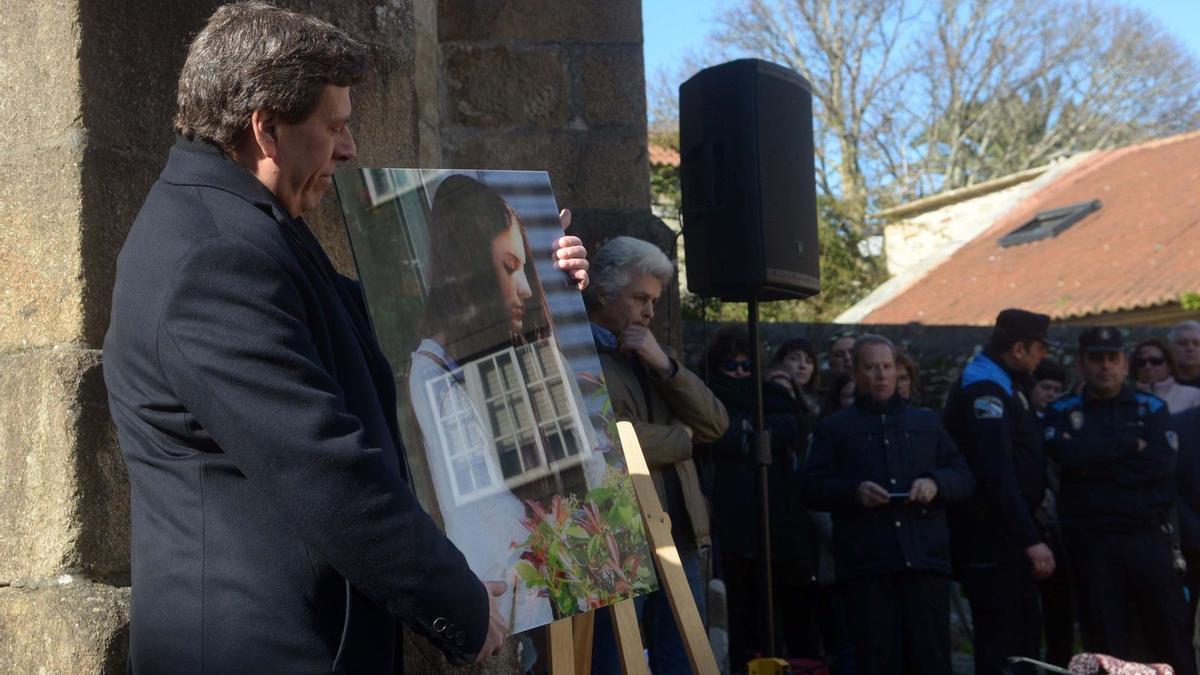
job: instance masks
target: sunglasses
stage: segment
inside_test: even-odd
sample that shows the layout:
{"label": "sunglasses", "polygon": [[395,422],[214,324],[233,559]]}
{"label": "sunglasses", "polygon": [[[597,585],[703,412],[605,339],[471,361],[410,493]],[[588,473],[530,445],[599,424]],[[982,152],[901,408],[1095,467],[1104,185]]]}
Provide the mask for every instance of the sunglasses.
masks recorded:
{"label": "sunglasses", "polygon": [[744,360],[728,360],[722,366],[725,371],[732,372],[738,370],[739,368],[744,371],[749,371],[752,367],[752,362],[749,358]]}
{"label": "sunglasses", "polygon": [[1166,363],[1166,359],[1163,357],[1144,357],[1140,358],[1136,358],[1131,361],[1134,368],[1140,368],[1148,365],[1157,366],[1161,366]]}

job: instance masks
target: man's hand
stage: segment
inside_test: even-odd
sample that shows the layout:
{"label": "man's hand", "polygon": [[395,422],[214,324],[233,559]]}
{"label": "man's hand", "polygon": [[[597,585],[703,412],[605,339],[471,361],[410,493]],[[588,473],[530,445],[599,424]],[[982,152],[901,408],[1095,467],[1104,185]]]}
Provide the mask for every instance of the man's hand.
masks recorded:
{"label": "man's hand", "polygon": [[879,485],[870,481],[865,481],[859,484],[857,491],[858,500],[863,507],[868,508],[874,508],[889,503],[890,500],[887,491]]}
{"label": "man's hand", "polygon": [[489,608],[490,612],[488,632],[481,650],[475,659],[476,664],[489,657],[498,654],[504,643],[509,631],[509,627],[506,620],[501,614],[496,599],[504,594],[509,586],[503,581],[488,581],[483,583],[489,594]]}
{"label": "man's hand", "polygon": [[930,504],[938,493],[938,487],[936,483],[932,478],[923,477],[915,480],[912,484],[910,491],[909,501],[921,504]]}
{"label": "man's hand", "polygon": [[1137,441],[1137,446],[1136,451],[1140,453],[1148,447],[1148,443],[1144,439],[1138,438]]}
{"label": "man's hand", "polygon": [[[558,267],[568,274],[574,281],[577,288],[582,291],[589,285],[587,251],[580,238],[568,235],[557,239],[555,253]],[[571,221],[571,212],[564,208],[560,213],[560,221],[564,230],[569,228]]]}
{"label": "man's hand", "polygon": [[672,364],[669,358],[659,345],[650,329],[644,326],[635,324],[627,327],[621,334],[618,341],[619,351],[626,353],[634,353],[649,368],[662,378],[666,378],[672,375]]}
{"label": "man's hand", "polygon": [[1055,569],[1055,561],[1054,556],[1050,548],[1044,543],[1039,543],[1025,549],[1026,554],[1032,562],[1034,578],[1040,581],[1049,578],[1053,573]]}

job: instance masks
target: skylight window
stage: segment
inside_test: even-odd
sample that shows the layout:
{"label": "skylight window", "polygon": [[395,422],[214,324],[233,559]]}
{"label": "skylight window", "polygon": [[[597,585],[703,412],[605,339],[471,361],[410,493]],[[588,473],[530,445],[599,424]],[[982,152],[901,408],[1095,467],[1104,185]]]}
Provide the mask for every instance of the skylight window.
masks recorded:
{"label": "skylight window", "polygon": [[1002,247],[1008,247],[1032,242],[1056,236],[1092,212],[1097,210],[1101,207],[1101,203],[1098,199],[1048,210],[1038,213],[1034,218],[1005,235],[999,242]]}

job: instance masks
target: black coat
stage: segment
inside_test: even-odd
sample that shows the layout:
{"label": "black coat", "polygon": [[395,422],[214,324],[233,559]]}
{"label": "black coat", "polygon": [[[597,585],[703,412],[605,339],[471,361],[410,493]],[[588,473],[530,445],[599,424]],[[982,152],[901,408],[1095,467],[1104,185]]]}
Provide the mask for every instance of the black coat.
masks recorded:
{"label": "black coat", "polygon": [[[897,395],[889,401],[881,404],[860,396],[854,405],[825,418],[816,426],[805,469],[804,490],[809,507],[832,512],[836,574],[840,581],[870,575],[910,570],[951,573],[949,533],[943,506],[969,498],[976,482],[934,411],[909,406]],[[908,492],[915,479],[929,477],[938,485],[938,495],[930,505],[897,502],[872,508],[862,507],[856,493],[861,482],[871,481],[891,492]]]}
{"label": "black coat", "polygon": [[[724,435],[708,447],[710,466],[705,468],[711,477],[710,499],[717,548],[723,556],[757,557],[760,550],[760,479],[753,448],[754,404],[753,382],[750,378],[734,379],[718,374],[710,380],[709,387],[725,406],[729,416],[729,426]],[[774,559],[787,559],[806,568],[798,573],[809,577],[815,570],[817,552],[815,532],[801,500],[801,467],[809,436],[812,416],[802,400],[794,399],[775,383],[765,382],[763,386],[764,404],[764,426],[771,434],[773,459],[768,471],[768,488],[772,551]]]}
{"label": "black coat", "polygon": [[1041,541],[1041,531],[1033,515],[1044,496],[1046,481],[1046,464],[1042,444],[1042,423],[1030,406],[1027,394],[1029,375],[1006,369],[995,354],[983,352],[972,359],[952,386],[944,411],[944,425],[966,459],[979,487],[970,501],[951,515],[954,529],[956,557],[960,563],[998,563],[1022,556],[1025,549]]}
{"label": "black coat", "polygon": [[397,618],[429,637],[453,658],[466,660],[481,647],[489,623],[487,594],[463,557],[416,502],[403,474],[392,373],[373,336],[357,284],[337,274],[303,221],[291,219],[259,181],[207,144],[180,140],[148,196],[119,256],[110,325],[104,345],[104,376],[132,491],[132,579],[130,662],[134,672],[392,672]]}
{"label": "black coat", "polygon": [[[1049,453],[1062,468],[1060,476],[1059,515],[1064,530],[1099,532],[1127,532],[1157,528],[1167,522],[1175,493],[1174,476],[1177,442],[1175,433],[1169,429],[1170,416],[1165,403],[1156,396],[1134,391],[1126,385],[1115,398],[1100,400],[1088,396],[1086,388],[1083,393],[1064,396],[1051,403],[1046,414],[1046,436]],[[1138,440],[1144,441],[1146,446],[1140,450]]]}

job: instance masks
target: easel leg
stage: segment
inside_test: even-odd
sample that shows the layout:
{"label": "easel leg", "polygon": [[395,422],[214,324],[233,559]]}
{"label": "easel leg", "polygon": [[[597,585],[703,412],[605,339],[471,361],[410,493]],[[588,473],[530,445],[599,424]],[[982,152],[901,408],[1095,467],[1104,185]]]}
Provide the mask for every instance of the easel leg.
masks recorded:
{"label": "easel leg", "polygon": [[624,600],[610,607],[622,673],[626,675],[645,675],[647,671],[644,655],[644,647],[642,642],[635,608],[633,600]]}
{"label": "easel leg", "polygon": [[693,671],[697,675],[717,675],[719,671],[677,550],[671,537],[670,521],[658,498],[643,454],[633,426],[628,422],[622,421],[617,425],[629,472],[641,508],[648,542],[653,552],[659,574],[660,588],[666,593]]}
{"label": "easel leg", "polygon": [[593,644],[595,612],[589,612],[577,615],[572,618],[574,652],[575,658],[575,675],[590,675]]}
{"label": "easel leg", "polygon": [[550,672],[556,675],[571,675],[575,672],[576,656],[574,649],[573,630],[571,617],[554,621],[550,624],[548,637],[550,656]]}
{"label": "easel leg", "polygon": [[659,563],[660,583],[666,593],[694,673],[706,675],[717,675],[715,659],[707,639],[707,635],[700,617],[677,549],[672,545],[667,546],[659,545],[656,549],[656,558]]}

